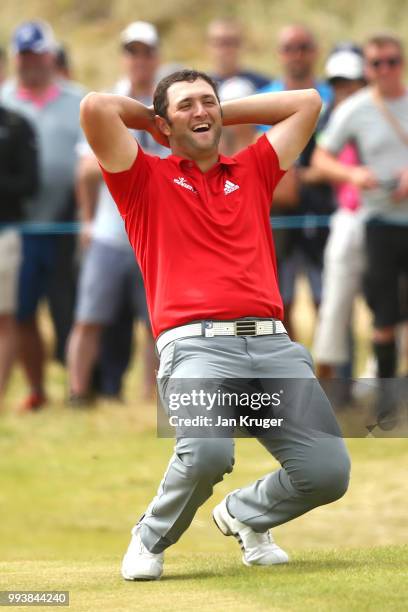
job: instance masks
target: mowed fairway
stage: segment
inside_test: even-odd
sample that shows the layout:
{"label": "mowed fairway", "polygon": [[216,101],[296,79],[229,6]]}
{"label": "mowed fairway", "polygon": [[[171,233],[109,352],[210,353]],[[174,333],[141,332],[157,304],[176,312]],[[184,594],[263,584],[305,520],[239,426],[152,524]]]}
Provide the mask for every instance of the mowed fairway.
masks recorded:
{"label": "mowed fairway", "polygon": [[[126,386],[127,405],[101,405],[89,412],[70,410],[63,405],[66,383],[64,370],[50,364],[47,379],[51,401],[48,409],[36,415],[18,416],[14,411],[25,390],[20,371],[14,375],[8,397],[8,409],[0,418],[0,455],[1,469],[0,492],[0,590],[70,590],[70,610],[76,612],[135,611],[173,612],[209,611],[260,612],[265,611],[407,611],[408,591],[408,530],[407,523],[408,489],[408,444],[406,439],[354,439],[347,441],[353,462],[350,489],[344,498],[332,505],[323,507],[274,530],[275,539],[291,556],[290,565],[271,568],[247,568],[242,565],[239,547],[235,540],[221,536],[211,520],[211,509],[229,491],[246,484],[278,466],[255,440],[237,440],[235,471],[216,487],[214,495],[199,511],[191,527],[177,545],[166,552],[165,575],[158,583],[127,583],[120,576],[121,559],[129,541],[130,530],[154,494],[172,451],[173,440],[156,438],[156,405],[139,402],[140,366],[131,367]],[[306,344],[310,341],[313,321],[303,292],[296,311],[300,331]],[[368,320],[366,312],[359,310],[357,332],[360,357],[367,350]],[[42,324],[50,338],[48,318],[43,315]]]}
{"label": "mowed fairway", "polygon": [[[200,510],[192,526],[179,543],[167,552],[164,578],[159,583],[125,583],[119,573],[121,557],[128,543],[130,529],[154,493],[171,451],[173,440],[157,439],[154,427],[156,407],[152,404],[106,405],[89,412],[75,412],[64,407],[60,400],[40,414],[19,417],[9,411],[0,418],[0,454],[1,458],[0,589],[70,590],[71,611],[167,610],[255,610],[406,610],[408,598],[407,486],[408,451],[405,439],[370,439],[349,441],[353,464],[352,482],[348,494],[337,503],[322,508],[274,530],[275,538],[290,553],[292,561],[288,566],[272,568],[245,568],[240,561],[240,551],[235,541],[219,534],[210,517],[212,506],[228,492],[271,470],[276,464],[254,440],[238,440],[235,471],[216,487],[215,494]],[[59,381],[56,368],[53,380]]]}

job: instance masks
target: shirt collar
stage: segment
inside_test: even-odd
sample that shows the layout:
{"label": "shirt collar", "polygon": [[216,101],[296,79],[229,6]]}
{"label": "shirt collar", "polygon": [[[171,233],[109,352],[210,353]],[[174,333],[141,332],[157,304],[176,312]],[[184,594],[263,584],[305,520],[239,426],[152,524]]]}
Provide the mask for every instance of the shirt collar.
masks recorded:
{"label": "shirt collar", "polygon": [[41,95],[37,95],[33,93],[30,89],[20,86],[17,89],[17,98],[30,102],[35,106],[40,109],[58,97],[62,89],[55,83],[49,86]]}
{"label": "shirt collar", "polygon": [[[197,164],[192,160],[185,158],[180,157],[172,154],[168,158],[177,163],[180,169],[186,168],[191,168],[193,167],[198,168]],[[234,158],[230,157],[220,154],[218,160],[214,166],[208,171],[210,171],[220,165],[225,166],[231,166],[237,164],[237,162]]]}

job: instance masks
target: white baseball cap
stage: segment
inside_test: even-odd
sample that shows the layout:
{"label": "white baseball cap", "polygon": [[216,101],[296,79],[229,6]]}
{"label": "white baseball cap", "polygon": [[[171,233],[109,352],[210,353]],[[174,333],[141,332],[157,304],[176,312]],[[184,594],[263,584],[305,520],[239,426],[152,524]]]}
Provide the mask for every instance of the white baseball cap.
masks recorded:
{"label": "white baseball cap", "polygon": [[364,62],[361,55],[351,50],[345,50],[335,51],[328,59],[326,63],[325,70],[327,79],[330,80],[336,78],[340,78],[352,80],[364,79]]}
{"label": "white baseball cap", "polygon": [[142,21],[136,21],[127,26],[122,32],[120,36],[121,45],[126,46],[134,42],[139,42],[151,47],[157,47],[159,43],[159,38],[157,30],[153,24]]}
{"label": "white baseball cap", "polygon": [[249,96],[255,93],[255,88],[253,84],[247,79],[239,76],[235,76],[228,79],[223,82],[219,87],[219,97],[221,101],[226,101]]}

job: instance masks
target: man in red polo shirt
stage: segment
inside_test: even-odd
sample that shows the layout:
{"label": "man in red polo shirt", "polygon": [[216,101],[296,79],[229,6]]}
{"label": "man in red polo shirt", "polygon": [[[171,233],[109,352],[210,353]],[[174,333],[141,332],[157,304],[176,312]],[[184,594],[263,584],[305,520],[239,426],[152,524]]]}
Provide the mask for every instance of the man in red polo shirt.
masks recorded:
{"label": "man in red polo shirt", "polygon": [[[308,141],[321,109],[321,100],[314,90],[262,94],[220,104],[214,83],[206,74],[188,70],[172,74],[157,85],[153,109],[128,98],[105,94],[88,94],[81,106],[82,127],[103,169],[104,177],[121,213],[145,281],[148,306],[160,359],[159,380],[161,397],[168,401],[169,381],[195,379],[244,380],[299,379],[315,382],[310,356],[304,348],[289,339],[282,324],[282,303],[278,288],[274,250],[269,224],[269,208],[275,186]],[[338,499],[348,487],[349,458],[326,396],[316,382],[312,394],[303,394],[288,385],[290,401],[285,407],[289,425],[279,436],[257,436],[283,467],[252,484],[233,492],[214,509],[213,518],[224,535],[232,535],[240,542],[245,565],[271,565],[288,561],[287,554],[275,544],[268,530],[315,507]],[[176,542],[190,524],[199,506],[212,494],[214,485],[233,469],[233,442],[230,435],[204,437],[201,430],[189,435],[179,425],[175,451],[156,496],[132,532],[132,539],[122,564],[122,576],[129,580],[158,579],[162,573],[164,549]],[[222,126],[242,123],[275,125],[267,134],[232,158],[219,156],[218,147]],[[130,135],[127,128],[144,129],[173,151],[165,160],[145,154]],[[310,428],[303,418],[306,411],[315,424]],[[301,415],[299,423],[291,417]]]}

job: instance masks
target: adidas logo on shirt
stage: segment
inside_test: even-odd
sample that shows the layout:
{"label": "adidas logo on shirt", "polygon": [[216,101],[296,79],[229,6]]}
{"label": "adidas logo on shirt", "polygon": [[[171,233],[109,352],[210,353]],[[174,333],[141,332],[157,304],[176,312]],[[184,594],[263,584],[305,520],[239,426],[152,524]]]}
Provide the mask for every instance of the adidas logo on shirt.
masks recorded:
{"label": "adidas logo on shirt", "polygon": [[224,187],[224,194],[227,195],[233,192],[238,189],[239,189],[239,186],[228,180],[226,180]]}

